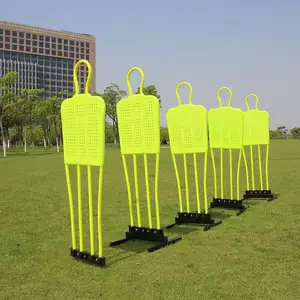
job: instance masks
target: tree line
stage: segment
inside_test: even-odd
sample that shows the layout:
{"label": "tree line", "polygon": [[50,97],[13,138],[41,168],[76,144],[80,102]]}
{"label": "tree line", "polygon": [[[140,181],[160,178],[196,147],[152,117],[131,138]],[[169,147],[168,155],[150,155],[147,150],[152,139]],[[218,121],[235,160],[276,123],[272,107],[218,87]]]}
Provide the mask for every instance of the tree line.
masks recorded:
{"label": "tree line", "polygon": [[[9,72],[0,79],[0,134],[2,147],[4,156],[6,156],[8,150],[12,145],[22,147],[27,151],[29,145],[33,145],[42,146],[46,148],[55,145],[58,153],[63,144],[62,135],[62,128],[60,110],[63,99],[73,96],[66,93],[65,91],[44,100],[41,96],[43,89],[22,89],[19,96],[14,93],[17,80],[17,72]],[[91,95],[98,95],[102,97],[106,104],[106,143],[119,143],[118,120],[116,110],[116,104],[123,98],[127,96],[127,92],[120,89],[116,83],[112,83],[104,89],[103,93],[94,93]],[[289,130],[284,126],[279,126],[274,130],[270,130],[270,139],[296,138],[300,138],[300,127],[295,127]],[[157,96],[161,104],[161,98],[154,84],[144,87],[144,94]],[[161,126],[161,144],[168,144],[169,140],[168,128]],[[135,92],[139,94],[139,87]]]}

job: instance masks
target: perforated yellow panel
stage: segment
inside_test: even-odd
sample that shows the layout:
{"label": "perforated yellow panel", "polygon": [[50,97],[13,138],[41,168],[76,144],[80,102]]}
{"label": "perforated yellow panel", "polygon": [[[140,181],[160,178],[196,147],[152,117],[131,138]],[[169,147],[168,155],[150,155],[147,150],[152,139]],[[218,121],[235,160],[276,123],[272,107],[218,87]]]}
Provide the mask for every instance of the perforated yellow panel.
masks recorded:
{"label": "perforated yellow panel", "polygon": [[[244,114],[244,126],[243,143],[246,147],[246,145],[258,145],[265,144],[263,145],[269,144],[269,115],[267,111],[262,111],[258,110],[258,99],[257,95],[253,94],[248,94],[245,99],[247,110]],[[256,102],[255,109],[251,110],[248,103],[248,97],[252,97],[256,98]]]}
{"label": "perforated yellow panel", "polygon": [[220,107],[216,109],[211,109],[208,113],[209,130],[209,134],[210,146],[213,148],[236,149],[240,149],[243,144],[243,111],[237,108],[225,107]]}
{"label": "perforated yellow panel", "polygon": [[269,144],[269,116],[268,112],[264,111],[249,110],[249,111],[244,112],[244,127],[243,144],[246,145],[250,145]]}
{"label": "perforated yellow panel", "polygon": [[[244,116],[242,110],[237,108],[232,108],[230,105],[232,97],[232,91],[226,87],[222,87],[218,92],[218,99],[220,103],[220,108],[211,109],[208,113],[209,133],[210,147],[213,148],[236,149],[242,148],[243,144],[243,118]],[[220,93],[224,90],[229,91],[230,95],[227,107],[223,107],[221,98]]]}
{"label": "perforated yellow panel", "polygon": [[[178,107],[172,108],[168,111],[166,116],[167,118],[171,152],[174,154],[193,153],[198,153],[207,152],[208,148],[207,118],[207,115],[205,107],[200,105],[192,105],[192,87],[188,82],[183,82],[178,85],[176,89],[176,93],[179,103]],[[182,85],[187,85],[190,89],[189,104],[182,104],[178,91]]]}
{"label": "perforated yellow panel", "polygon": [[97,96],[92,96],[89,94],[77,94],[71,98],[63,101],[61,108],[62,123],[64,146],[64,160],[66,164],[73,164],[97,166],[103,166],[104,162],[105,134],[105,104],[103,99]]}
{"label": "perforated yellow panel", "polygon": [[125,99],[120,100],[117,105],[117,110],[119,129],[121,153],[124,154],[154,154],[160,152],[160,105],[158,100],[155,96],[139,94],[137,95],[132,95]]}

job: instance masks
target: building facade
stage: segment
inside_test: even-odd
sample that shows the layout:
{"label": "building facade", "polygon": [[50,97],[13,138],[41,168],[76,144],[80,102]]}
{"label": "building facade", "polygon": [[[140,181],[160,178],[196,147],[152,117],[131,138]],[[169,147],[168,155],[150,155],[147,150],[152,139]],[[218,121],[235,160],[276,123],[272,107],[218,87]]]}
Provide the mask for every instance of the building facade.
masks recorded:
{"label": "building facade", "polygon": [[[88,34],[80,34],[64,31],[59,31],[7,22],[0,21],[0,77],[11,71],[16,71],[18,75],[18,80],[15,86],[15,93],[19,95],[22,89],[44,89],[43,97],[47,98],[56,95],[64,90],[69,94],[73,93],[74,89],[73,74],[73,69],[76,62],[81,59],[85,59],[90,62],[93,70],[93,74],[89,92],[96,92],[96,41],[95,37]],[[81,66],[78,76],[81,91],[83,92],[88,72],[85,66]]]}

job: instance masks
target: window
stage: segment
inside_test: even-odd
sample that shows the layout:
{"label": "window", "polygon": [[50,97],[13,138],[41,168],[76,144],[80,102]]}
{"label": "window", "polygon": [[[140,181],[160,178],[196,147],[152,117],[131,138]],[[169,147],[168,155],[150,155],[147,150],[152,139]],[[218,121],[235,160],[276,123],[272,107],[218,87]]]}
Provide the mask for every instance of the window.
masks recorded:
{"label": "window", "polygon": [[46,55],[50,55],[50,50],[48,49],[45,50]]}
{"label": "window", "polygon": [[74,45],[74,40],[70,40],[70,45]]}
{"label": "window", "polygon": [[31,34],[30,33],[26,33],[26,38],[29,39],[31,38]]}
{"label": "window", "polygon": [[58,51],[58,56],[62,56],[62,51]]}
{"label": "window", "polygon": [[79,42],[77,40],[76,42],[76,46],[79,46]]}
{"label": "window", "polygon": [[0,42],[0,48],[3,48],[3,44],[4,43]]}
{"label": "window", "polygon": [[5,49],[10,49],[10,44],[5,44]]}
{"label": "window", "polygon": [[52,37],[51,41],[54,43],[56,43],[56,38]]}
{"label": "window", "polygon": [[12,38],[12,43],[16,43],[15,44],[17,43],[17,38]]}
{"label": "window", "polygon": [[84,54],[81,54],[81,59],[84,59]]}
{"label": "window", "polygon": [[86,49],[86,54],[89,54],[89,49]]}
{"label": "window", "polygon": [[44,36],[40,35],[39,36],[39,41],[43,41],[44,40]]}
{"label": "window", "polygon": [[79,54],[77,52],[76,57],[76,59],[79,59]]}
{"label": "window", "polygon": [[15,44],[12,45],[12,50],[17,50],[17,45]]}
{"label": "window", "polygon": [[72,51],[70,54],[71,59],[72,58],[74,58],[74,53]]}
{"label": "window", "polygon": [[51,73],[51,79],[56,79],[56,78],[55,74]]}
{"label": "window", "polygon": [[24,46],[23,45],[19,45],[19,49],[20,51],[24,51]]}
{"label": "window", "polygon": [[17,31],[12,31],[12,36],[17,37]]}
{"label": "window", "polygon": [[86,43],[86,48],[89,48],[89,43]]}
{"label": "window", "polygon": [[6,36],[5,41],[9,43],[10,41],[10,37],[7,37]]}
{"label": "window", "polygon": [[74,46],[70,46],[70,51],[74,51]]}
{"label": "window", "polygon": [[81,42],[81,47],[84,47],[84,42]]}
{"label": "window", "polygon": [[34,40],[37,40],[37,35],[33,34],[32,37]]}
{"label": "window", "polygon": [[43,48],[39,48],[39,53],[42,54],[44,53],[43,49],[44,50]]}
{"label": "window", "polygon": [[89,60],[89,55],[86,55],[86,59]]}
{"label": "window", "polygon": [[28,47],[27,45],[26,50],[28,52],[30,52],[31,51],[31,47]]}
{"label": "window", "polygon": [[0,29],[0,34],[3,34],[3,29]]}
{"label": "window", "polygon": [[47,43],[45,43],[46,48],[50,48],[50,43],[45,42]]}
{"label": "window", "polygon": [[[60,44],[62,43],[62,39],[60,37],[58,40],[59,45]],[[52,41],[53,41],[53,40],[52,39]]]}
{"label": "window", "polygon": [[63,80],[66,81],[67,81],[67,76],[63,76]]}
{"label": "window", "polygon": [[8,36],[10,35],[10,30],[5,30],[5,35],[9,35]]}
{"label": "window", "polygon": [[65,51],[64,54],[64,56],[68,57],[68,52]]}
{"label": "window", "polygon": [[20,38],[24,38],[24,32],[19,32],[19,36]]}
{"label": "window", "polygon": [[33,53],[37,53],[37,48],[35,47],[33,47],[32,50]]}
{"label": "window", "polygon": [[83,53],[84,52],[84,48],[81,48],[81,52]]}
{"label": "window", "polygon": [[64,41],[64,45],[68,45],[68,40],[65,39]]}
{"label": "window", "polygon": [[37,41],[34,41],[32,42],[33,46],[37,46]]}
{"label": "window", "polygon": [[39,47],[44,47],[44,43],[43,42],[39,42]]}
{"label": "window", "polygon": [[48,36],[46,36],[45,39],[46,42],[50,42],[50,37]]}
{"label": "window", "polygon": [[56,44],[54,43],[52,43],[52,48],[56,49]]}
{"label": "window", "polygon": [[76,52],[79,52],[79,47],[76,47]]}
{"label": "window", "polygon": [[68,46],[64,46],[64,50],[67,51],[68,51]]}
{"label": "window", "polygon": [[57,80],[62,80],[62,76],[61,75],[57,75]]}
{"label": "window", "polygon": [[58,50],[62,50],[62,45],[58,45]]}
{"label": "window", "polygon": [[24,44],[24,39],[19,39],[19,44],[25,45]]}
{"label": "window", "polygon": [[26,45],[31,45],[31,40],[26,40]]}
{"label": "window", "polygon": [[52,50],[52,55],[56,55],[56,50]]}

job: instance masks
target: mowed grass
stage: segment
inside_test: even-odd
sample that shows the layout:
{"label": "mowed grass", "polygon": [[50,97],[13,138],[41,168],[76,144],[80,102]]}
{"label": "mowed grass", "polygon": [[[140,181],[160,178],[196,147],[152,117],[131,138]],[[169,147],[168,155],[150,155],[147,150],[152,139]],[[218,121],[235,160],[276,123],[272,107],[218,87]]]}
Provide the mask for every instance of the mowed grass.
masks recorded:
{"label": "mowed grass", "polygon": [[[29,148],[28,153],[24,155],[21,150],[11,150],[7,158],[0,158],[0,299],[6,300],[13,299],[123,299],[157,299],[298,299],[300,294],[300,156],[300,140],[271,141],[269,166],[270,188],[281,195],[274,202],[251,201],[249,210],[237,217],[234,212],[220,211],[213,214],[223,219],[223,224],[206,232],[200,227],[176,227],[166,233],[172,237],[182,235],[183,241],[152,253],[148,253],[143,243],[130,242],[126,245],[114,248],[108,247],[110,241],[123,238],[129,223],[128,200],[119,148],[110,147],[106,148],[106,159],[103,188],[103,226],[104,254],[107,258],[108,267],[104,269],[75,261],[70,256],[69,249],[71,245],[70,219],[63,161],[63,155],[55,153],[55,149],[47,150]],[[176,182],[169,149],[162,149],[160,163],[159,194],[162,226],[172,223],[179,207]],[[85,247],[89,251],[86,172],[82,169],[83,185]],[[143,166],[139,160],[139,171],[142,217],[143,224],[147,225],[144,174]],[[192,159],[189,159],[190,193],[191,208],[196,209]],[[210,200],[213,195],[213,182],[211,161],[209,156],[207,188]],[[152,157],[149,161],[150,182],[153,187],[155,162]],[[96,208],[97,170],[93,170],[94,204]],[[229,194],[228,181],[228,163],[225,163],[225,191]],[[76,203],[76,173],[72,170],[74,197]],[[241,172],[241,188],[245,187],[243,162]],[[202,162],[199,158],[199,175]],[[218,167],[219,155],[215,155]],[[183,173],[181,184],[184,189]]]}

